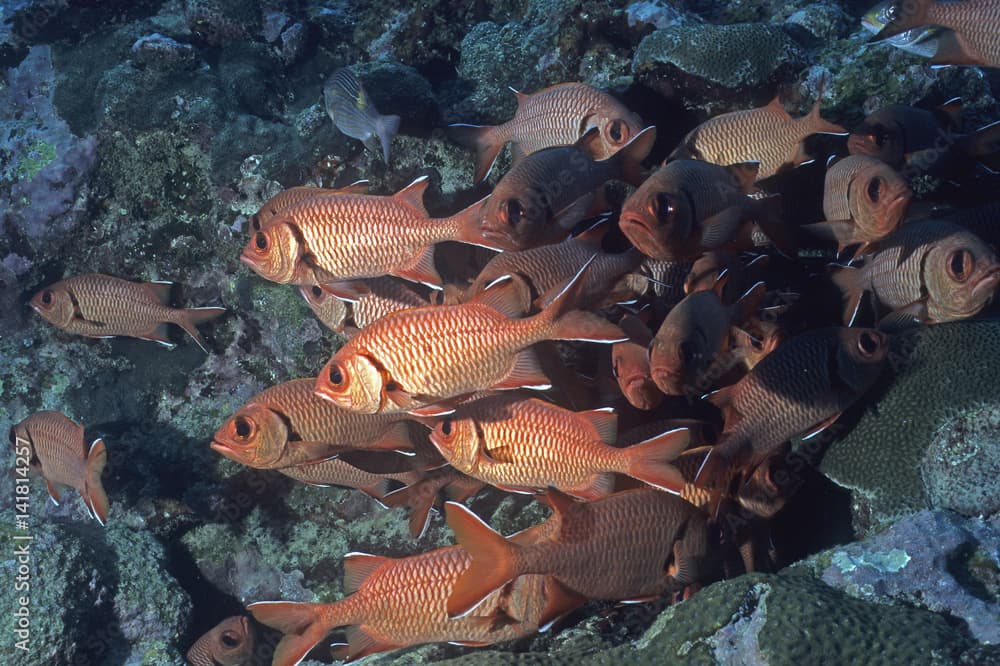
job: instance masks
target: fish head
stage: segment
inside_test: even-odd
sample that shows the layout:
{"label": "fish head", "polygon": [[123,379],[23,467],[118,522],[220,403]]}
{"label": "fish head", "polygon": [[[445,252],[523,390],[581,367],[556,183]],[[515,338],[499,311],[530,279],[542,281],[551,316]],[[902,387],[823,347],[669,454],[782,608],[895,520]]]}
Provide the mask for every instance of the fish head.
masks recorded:
{"label": "fish head", "polygon": [[544,200],[544,195],[540,195],[532,188],[501,187],[498,183],[497,189],[484,203],[481,226],[485,237],[501,241],[507,246],[518,249],[527,249],[534,246],[534,242],[547,223],[549,216],[549,209]]}
{"label": "fish head", "polygon": [[649,349],[649,361],[650,375],[655,385],[663,394],[675,396],[684,395],[689,385],[688,359],[694,359],[698,352],[689,344],[682,344],[680,340],[672,335],[664,335],[658,334],[651,343]]}
{"label": "fish head", "polygon": [[285,420],[277,413],[263,405],[252,403],[241,408],[223,424],[215,434],[210,446],[220,454],[247,466],[260,469],[272,469],[278,466],[287,449],[289,438],[289,428]]}
{"label": "fish head", "polygon": [[331,401],[342,408],[358,412],[372,414],[377,413],[385,407],[387,399],[387,390],[390,384],[379,364],[363,353],[359,353],[345,345],[330,360],[317,377],[315,392],[318,396]]}
{"label": "fish head", "polygon": [[[836,377],[828,378],[834,383],[840,386],[846,386],[858,394],[864,393],[873,385],[883,370],[888,356],[890,339],[888,335],[875,329],[861,328],[841,328],[839,332],[839,340],[835,366]],[[834,373],[834,367],[829,372]]]}
{"label": "fish head", "polygon": [[772,455],[754,468],[738,490],[736,500],[740,506],[755,515],[764,518],[771,518],[784,506],[787,498],[795,488],[794,472],[786,460],[786,452],[782,451],[781,455]]}
{"label": "fish head", "polygon": [[475,425],[472,419],[466,418],[456,418],[452,415],[447,415],[436,425],[430,436],[430,440],[437,450],[447,461],[461,470],[470,468],[478,449],[476,444],[478,440]]}
{"label": "fish head", "polygon": [[700,291],[706,291],[714,289],[723,271],[728,269],[733,262],[729,261],[726,255],[718,252],[706,252],[693,263],[684,282],[684,294],[690,294]]}
{"label": "fish head", "polygon": [[646,347],[633,341],[627,341],[613,344],[612,349],[612,372],[619,385],[621,391],[631,405],[642,410],[650,410],[656,408],[662,402],[663,394],[657,387],[653,381],[650,370],[649,352]]}
{"label": "fish head", "polygon": [[619,220],[621,230],[637,249],[647,256],[656,259],[675,259],[675,246],[689,238],[692,230],[692,212],[687,198],[677,191],[652,186],[647,188],[644,184],[631,195],[623,205]]}
{"label": "fish head", "polygon": [[325,325],[338,332],[342,330],[347,314],[347,308],[346,303],[317,285],[306,285],[300,287],[300,292],[309,307]]}
{"label": "fish head", "polygon": [[32,297],[30,305],[40,316],[48,322],[60,328],[68,328],[76,315],[76,309],[73,296],[65,285],[55,284],[41,290]]}
{"label": "fish head", "polygon": [[241,255],[240,260],[261,276],[272,281],[284,284],[295,282],[298,264],[305,250],[300,237],[293,226],[288,223],[274,222],[269,226],[254,233],[248,241]]}
{"label": "fish head", "polygon": [[876,158],[895,168],[901,167],[904,161],[905,149],[905,136],[901,124],[889,114],[885,113],[880,115],[872,114],[848,136],[848,150],[851,155],[861,154]]}
{"label": "fish head", "polygon": [[983,309],[992,298],[1000,281],[1000,266],[994,253],[979,237],[967,232],[952,234],[932,249],[925,275],[925,281],[928,293],[928,311],[932,321],[949,321],[973,316]]}
{"label": "fish head", "polygon": [[233,665],[246,663],[253,653],[255,640],[253,632],[246,616],[234,616],[224,620],[214,627],[200,638],[188,653],[188,659],[193,663],[203,663],[196,660],[192,655],[204,655],[209,657],[213,663]]}
{"label": "fish head", "polygon": [[906,181],[898,172],[887,164],[875,158],[870,158],[865,165],[854,175],[848,187],[848,201],[853,219],[857,227],[859,240],[871,243],[879,241],[887,237],[899,227],[912,198],[912,191]]}

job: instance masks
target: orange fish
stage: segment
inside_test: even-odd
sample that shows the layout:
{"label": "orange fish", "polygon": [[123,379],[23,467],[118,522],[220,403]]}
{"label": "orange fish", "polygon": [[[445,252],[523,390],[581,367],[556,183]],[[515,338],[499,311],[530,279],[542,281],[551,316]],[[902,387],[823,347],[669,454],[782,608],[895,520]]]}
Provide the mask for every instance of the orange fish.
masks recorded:
{"label": "orange fish", "polygon": [[171,348],[175,346],[167,337],[167,324],[172,323],[181,327],[207,352],[207,346],[195,326],[223,314],[225,310],[219,307],[175,308],[169,306],[172,284],[163,282],[139,283],[101,274],[86,274],[65,279],[41,290],[30,301],[31,307],[50,323],[68,332],[90,337],[107,338],[118,336],[128,336],[157,342]]}
{"label": "orange fish", "polygon": [[649,127],[635,135],[622,149],[606,159],[595,161],[591,156],[590,146],[600,140],[596,130],[592,130],[573,145],[545,149],[532,154],[512,167],[498,182],[491,195],[484,200],[480,211],[482,235],[495,240],[503,250],[522,250],[562,240],[576,224],[586,218],[600,202],[598,192],[608,180],[623,180],[637,186],[642,180],[641,163],[652,149],[656,135],[656,127]]}
{"label": "orange fish", "polygon": [[255,642],[255,634],[246,616],[233,616],[225,619],[199,638],[185,655],[191,666],[241,666],[248,665],[254,652]]}
{"label": "orange fish", "polygon": [[300,186],[288,188],[278,193],[263,204],[257,213],[250,218],[250,228],[255,232],[267,227],[275,217],[287,209],[305,200],[318,196],[345,194],[367,194],[369,190],[369,182],[365,180],[360,180],[343,188],[323,188],[307,186]]}
{"label": "orange fish", "polygon": [[379,277],[389,274],[438,287],[442,282],[434,264],[434,244],[449,240],[481,245],[494,249],[512,249],[502,243],[486,240],[478,228],[480,202],[448,218],[430,219],[422,201],[429,179],[421,177],[393,196],[345,194],[308,198],[284,210],[250,238],[240,259],[262,277],[283,284],[308,285],[370,277]]}
{"label": "orange fish", "polygon": [[452,501],[463,502],[477,494],[487,486],[483,482],[463,474],[449,465],[424,471],[419,479],[405,487],[392,491],[380,499],[385,506],[392,508],[405,506],[410,508],[409,524],[411,536],[415,539],[420,539],[429,525],[431,509],[435,508],[440,494]]}
{"label": "orange fish", "polygon": [[[389,493],[392,481],[407,485],[417,483],[422,477],[421,473],[411,468],[409,459],[383,452],[369,451],[360,451],[339,457],[323,459],[281,468],[277,471],[293,479],[309,485],[320,487],[337,486],[359,490],[379,501]],[[362,465],[379,470],[375,471],[361,467]],[[434,498],[428,498],[427,502],[432,503]]]}
{"label": "orange fish", "polygon": [[619,220],[621,230],[642,253],[655,259],[678,261],[693,261],[708,249],[752,246],[750,235],[753,223],[758,223],[775,242],[783,241],[784,233],[777,210],[778,196],[757,200],[746,197],[757,174],[757,164],[735,164],[726,167],[695,160],[675,160],[666,164],[655,172],[624,201]]}
{"label": "orange fish", "polygon": [[573,310],[584,282],[588,262],[542,313],[522,319],[525,297],[513,282],[505,281],[485,291],[469,303],[447,306],[430,306],[399,311],[382,318],[348,341],[328,362],[317,379],[315,392],[347,409],[371,413],[410,410],[485,389],[549,388],[550,383],[530,346],[543,340],[585,340],[599,342],[615,342],[626,338],[617,327],[592,313]]}
{"label": "orange fish", "polygon": [[706,121],[691,131],[672,154],[670,159],[695,159],[722,165],[750,162],[759,162],[758,180],[772,176],[784,167],[794,167],[808,159],[802,147],[802,140],[814,133],[847,134],[847,129],[822,119],[820,112],[821,90],[810,113],[800,118],[793,118],[787,113],[778,97],[763,107],[721,114]]}
{"label": "orange fish", "polygon": [[472,646],[483,646],[520,637],[533,632],[558,615],[561,609],[546,608],[547,591],[542,576],[525,577],[489,597],[472,614],[460,619],[449,618],[446,604],[456,580],[470,566],[471,558],[461,547],[451,546],[399,559],[356,553],[344,557],[344,589],[347,597],[332,603],[263,602],[249,604],[248,609],[259,622],[281,631],[284,635],[274,651],[272,666],[292,666],[299,663],[334,628],[347,626],[347,646],[336,651],[336,657],[350,661],[376,653],[424,643],[445,641]]}
{"label": "orange fish", "polygon": [[68,486],[76,489],[82,497],[89,513],[104,525],[108,519],[109,503],[101,482],[101,475],[107,460],[107,453],[103,439],[97,438],[88,446],[84,438],[84,428],[62,414],[54,411],[43,411],[35,413],[11,428],[9,438],[15,449],[29,448],[33,469],[40,472],[45,480],[50,497],[57,506],[61,500],[61,487]]}
{"label": "orange fish", "polygon": [[498,126],[480,126],[455,123],[449,127],[449,132],[458,142],[477,150],[477,163],[474,182],[479,183],[487,177],[502,147],[508,142],[513,142],[515,160],[548,147],[572,145],[594,128],[598,131],[599,140],[592,145],[594,159],[607,159],[632,139],[643,127],[640,118],[608,94],[582,83],[563,83],[529,94],[513,91],[517,98],[518,107],[512,119]]}
{"label": "orange fish", "polygon": [[868,41],[881,41],[914,28],[932,25],[947,29],[935,36],[937,44],[936,52],[929,62],[941,65],[963,65],[993,67],[1000,67],[1000,36],[997,29],[1000,24],[1000,4],[995,0],[962,0],[951,2],[940,2],[933,0],[906,0],[906,2],[898,1],[887,10],[888,23]]}
{"label": "orange fish", "polygon": [[348,316],[348,308],[347,303],[317,285],[304,285],[299,288],[301,294],[309,307],[320,321],[329,329],[338,333],[344,333],[346,327],[345,322]]}
{"label": "orange fish", "polygon": [[627,315],[619,321],[619,327],[629,335],[629,340],[613,344],[611,352],[613,374],[626,400],[635,408],[646,411],[656,409],[662,402],[664,395],[652,379],[648,347],[652,339],[652,334],[644,323],[632,315]]}
{"label": "orange fish", "polygon": [[430,300],[410,287],[407,282],[394,277],[383,277],[345,282],[337,282],[324,285],[323,289],[330,292],[351,305],[351,317],[356,328],[363,329],[390,313],[400,310],[429,305]]}
{"label": "orange fish", "polygon": [[431,440],[445,459],[462,472],[503,489],[517,492],[540,491],[551,486],[583,499],[603,498],[613,490],[614,473],[625,474],[661,489],[676,492],[683,486],[683,478],[669,463],[687,447],[690,434],[684,429],[673,430],[628,448],[616,448],[617,415],[609,409],[573,412],[541,400],[508,395],[499,395],[460,405],[454,413],[443,418],[431,434]]}
{"label": "orange fish", "polygon": [[307,378],[282,383],[264,390],[238,409],[215,433],[211,447],[221,454],[242,464],[259,469],[277,469],[319,461],[349,450],[372,450],[411,451],[414,445],[404,416],[389,414],[365,414],[344,409],[314,394],[315,379]]}
{"label": "orange fish", "polygon": [[448,612],[452,617],[478,611],[477,604],[497,589],[522,575],[534,573],[552,576],[568,590],[584,598],[620,601],[650,600],[702,580],[706,573],[710,553],[705,515],[689,503],[673,495],[646,488],[625,491],[591,502],[577,502],[557,491],[548,493],[553,514],[543,525],[548,537],[531,544],[519,544],[498,534],[465,507],[454,503],[446,503],[446,518],[459,543],[471,555],[472,563],[458,578],[447,604]]}

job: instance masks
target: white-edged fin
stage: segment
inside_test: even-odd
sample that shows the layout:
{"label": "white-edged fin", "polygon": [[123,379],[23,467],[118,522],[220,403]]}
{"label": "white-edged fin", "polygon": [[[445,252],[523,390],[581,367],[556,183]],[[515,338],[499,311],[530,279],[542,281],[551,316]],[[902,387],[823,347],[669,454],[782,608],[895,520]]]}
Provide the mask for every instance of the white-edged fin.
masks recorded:
{"label": "white-edged fin", "polygon": [[618,416],[614,409],[610,407],[606,407],[577,413],[595,427],[602,442],[608,444],[614,444],[617,440]]}
{"label": "white-edged fin", "polygon": [[532,348],[528,348],[519,352],[516,356],[511,370],[503,380],[492,387],[499,390],[510,390],[522,388],[537,390],[548,390],[552,388],[551,381],[542,368],[536,354]]}

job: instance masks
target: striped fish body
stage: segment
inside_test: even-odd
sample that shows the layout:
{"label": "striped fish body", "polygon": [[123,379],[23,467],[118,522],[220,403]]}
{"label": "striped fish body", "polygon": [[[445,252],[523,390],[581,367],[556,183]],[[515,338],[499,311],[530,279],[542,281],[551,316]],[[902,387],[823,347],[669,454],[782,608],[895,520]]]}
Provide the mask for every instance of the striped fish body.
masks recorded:
{"label": "striped fish body", "polygon": [[866,155],[851,155],[835,163],[827,172],[824,185],[823,209],[826,220],[835,221],[851,221],[850,231],[839,239],[843,245],[856,242],[874,243],[884,239],[899,227],[913,193],[904,179],[892,168],[880,160]]}
{"label": "striped fish body", "polygon": [[314,486],[338,486],[360,490],[377,499],[381,499],[389,489],[389,480],[408,485],[420,480],[420,472],[410,471],[383,473],[373,473],[355,466],[339,458],[331,458],[315,462],[283,467],[277,471],[295,480]]}
{"label": "striped fish body", "polygon": [[360,295],[357,301],[352,304],[353,320],[358,329],[364,329],[385,316],[396,311],[429,305],[428,300],[405,284],[396,279],[388,277],[367,280],[368,293]]}
{"label": "striped fish body", "polygon": [[171,285],[167,283],[137,283],[102,274],[86,274],[65,279],[38,292],[31,301],[31,306],[48,322],[68,332],[91,337],[129,336],[159,342],[168,346],[174,346],[166,337],[165,323],[172,323],[183,327],[204,350],[205,345],[194,324],[219,316],[225,311],[221,308],[174,308],[169,306]]}
{"label": "striped fish body", "polygon": [[234,616],[224,620],[199,638],[185,655],[191,666],[243,666],[248,663],[253,654],[255,645],[255,635],[245,616]]}
{"label": "striped fish body", "polygon": [[251,217],[250,225],[254,232],[270,225],[271,221],[282,212],[294,205],[311,198],[319,196],[346,194],[366,194],[368,190],[368,181],[361,180],[343,188],[324,188],[305,186],[290,187],[280,192],[264,203],[256,214]]}
{"label": "striped fish body", "polygon": [[938,2],[934,0],[914,0],[905,4],[897,1],[891,13],[894,17],[872,40],[885,39],[917,27],[928,26],[938,26],[953,31],[939,35],[937,49],[931,63],[944,64],[1000,67],[1000,34],[996,28],[1000,23],[1000,4],[995,0],[964,0],[957,2]]}
{"label": "striped fish body", "polygon": [[785,165],[795,166],[806,158],[799,153],[801,141],[811,134],[819,132],[846,133],[846,129],[823,120],[819,115],[817,104],[809,115],[793,119],[784,109],[780,101],[776,98],[766,106],[723,114],[710,119],[690,132],[672,156],[673,159],[698,159],[720,165],[725,165],[756,161],[760,163],[758,179],[768,178]]}

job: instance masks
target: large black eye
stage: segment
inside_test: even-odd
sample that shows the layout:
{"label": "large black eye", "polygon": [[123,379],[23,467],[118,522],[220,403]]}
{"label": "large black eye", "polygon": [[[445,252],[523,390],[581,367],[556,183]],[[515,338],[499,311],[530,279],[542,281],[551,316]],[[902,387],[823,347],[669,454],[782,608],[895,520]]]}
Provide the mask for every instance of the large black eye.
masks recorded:
{"label": "large black eye", "polygon": [[313,287],[312,285],[311,291],[314,297],[318,298],[323,295],[323,290],[318,285],[314,285]]}
{"label": "large black eye", "polygon": [[45,290],[42,295],[42,299],[43,304],[47,305],[51,304],[53,299],[52,296],[52,292],[49,290]]}
{"label": "large black eye", "polygon": [[875,131],[873,135],[876,145],[880,148],[884,146],[887,141],[889,137],[888,131],[884,128],[880,126]]}
{"label": "large black eye", "polygon": [[954,252],[951,256],[948,263],[948,271],[950,275],[956,282],[963,283],[968,280],[974,270],[975,262],[972,254],[969,250],[964,249]]}
{"label": "large black eye", "polygon": [[442,423],[442,432],[445,436],[449,436],[452,432],[452,419],[445,419]]}
{"label": "large black eye", "polygon": [[858,350],[865,356],[869,356],[877,352],[881,343],[881,339],[877,334],[865,331],[858,337]]}
{"label": "large black eye", "polygon": [[882,180],[878,177],[874,177],[869,182],[867,188],[867,193],[868,197],[872,202],[877,203],[879,198]]}
{"label": "large black eye", "polygon": [[337,365],[333,365],[330,369],[329,374],[329,378],[331,383],[335,386],[339,386],[343,383],[344,379],[341,371]]}
{"label": "large black eye", "polygon": [[255,244],[258,249],[263,250],[267,249],[268,245],[268,240],[265,234],[261,233],[257,233],[255,236]]}
{"label": "large black eye", "polygon": [[221,634],[220,641],[226,648],[232,649],[238,647],[241,643],[241,639],[236,632],[230,631],[226,631]]}
{"label": "large black eye", "polygon": [[520,202],[515,199],[511,199],[506,202],[507,223],[512,226],[516,225],[520,220],[523,214],[523,208]]}
{"label": "large black eye", "polygon": [[685,365],[690,365],[700,358],[701,355],[693,343],[686,341],[679,344],[679,354],[681,359]]}
{"label": "large black eye", "polygon": [[660,193],[656,195],[656,213],[658,220],[662,223],[667,223],[672,219],[676,211],[672,196],[665,193]]}
{"label": "large black eye", "polygon": [[613,142],[618,143],[622,141],[624,137],[622,132],[623,124],[621,120],[614,120],[610,125],[608,131],[609,136]]}
{"label": "large black eye", "polygon": [[250,436],[253,430],[252,424],[245,417],[238,417],[235,422],[235,432],[238,438],[245,439]]}

